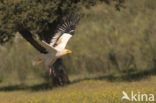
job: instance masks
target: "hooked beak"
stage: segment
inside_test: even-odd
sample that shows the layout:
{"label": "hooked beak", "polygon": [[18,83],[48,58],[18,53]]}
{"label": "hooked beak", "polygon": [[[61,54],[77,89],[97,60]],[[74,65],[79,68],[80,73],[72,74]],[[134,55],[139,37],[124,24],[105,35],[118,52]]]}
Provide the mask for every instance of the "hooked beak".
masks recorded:
{"label": "hooked beak", "polygon": [[66,50],[67,55],[68,54],[72,53],[72,51],[70,50]]}

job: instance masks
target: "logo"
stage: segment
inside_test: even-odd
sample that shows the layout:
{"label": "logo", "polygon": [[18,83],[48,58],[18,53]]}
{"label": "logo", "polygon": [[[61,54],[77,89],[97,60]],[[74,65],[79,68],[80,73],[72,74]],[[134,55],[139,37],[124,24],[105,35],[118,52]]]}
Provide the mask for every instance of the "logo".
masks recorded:
{"label": "logo", "polygon": [[131,90],[131,95],[129,95],[124,91],[122,91],[123,95],[124,96],[120,99],[122,100],[135,101],[152,101],[150,102],[154,101],[154,94],[150,94],[142,93],[138,92],[136,93],[132,91]]}

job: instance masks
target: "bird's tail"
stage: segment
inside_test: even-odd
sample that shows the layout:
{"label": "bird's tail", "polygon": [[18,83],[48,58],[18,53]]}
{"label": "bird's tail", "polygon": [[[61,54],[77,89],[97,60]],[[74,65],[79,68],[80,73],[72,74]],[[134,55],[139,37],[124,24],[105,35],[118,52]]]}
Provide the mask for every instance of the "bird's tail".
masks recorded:
{"label": "bird's tail", "polygon": [[37,56],[33,59],[32,64],[34,66],[35,66],[43,62],[45,59],[43,56],[44,55],[41,55]]}

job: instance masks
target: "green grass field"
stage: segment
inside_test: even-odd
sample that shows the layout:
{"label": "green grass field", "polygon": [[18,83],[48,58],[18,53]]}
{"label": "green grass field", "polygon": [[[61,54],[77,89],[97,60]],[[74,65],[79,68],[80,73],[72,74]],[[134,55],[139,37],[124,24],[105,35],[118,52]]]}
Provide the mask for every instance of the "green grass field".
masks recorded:
{"label": "green grass field", "polygon": [[[0,103],[129,103],[129,101],[127,100],[121,100],[122,95],[123,97],[122,91],[126,91],[129,94],[133,89],[134,93],[136,93],[140,92],[141,93],[154,94],[155,96],[155,101],[156,99],[156,76],[150,76],[146,79],[139,80],[135,81],[132,81],[128,82],[115,80],[113,81],[107,80],[104,78],[98,78],[92,75],[87,77],[86,76],[82,77],[83,76],[77,77],[80,79],[73,79],[70,85],[68,85],[61,87],[50,88],[44,89],[45,86],[36,84],[36,87],[26,86],[28,87],[23,87],[23,89],[17,88],[17,86],[13,87],[9,86],[11,87],[0,86]],[[138,102],[141,103],[155,103],[153,102]],[[39,86],[37,91],[36,89],[38,85]]]}

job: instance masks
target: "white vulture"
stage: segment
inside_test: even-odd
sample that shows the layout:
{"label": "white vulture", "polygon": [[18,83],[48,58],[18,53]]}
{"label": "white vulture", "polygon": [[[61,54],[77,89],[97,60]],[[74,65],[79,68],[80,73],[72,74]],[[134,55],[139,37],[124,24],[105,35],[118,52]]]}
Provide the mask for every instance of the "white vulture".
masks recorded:
{"label": "white vulture", "polygon": [[31,33],[25,29],[24,28],[20,29],[22,27],[19,27],[19,31],[22,36],[29,42],[38,50],[41,52],[41,55],[35,57],[32,63],[33,65],[37,65],[44,61],[46,65],[48,65],[50,74],[54,72],[53,68],[52,64],[53,65],[56,60],[62,56],[63,56],[67,54],[72,53],[72,51],[65,48],[69,40],[74,34],[75,29],[77,24],[78,24],[79,20],[80,20],[78,15],[76,14],[72,14],[66,18],[58,27],[57,25],[55,32],[53,34],[49,34],[49,38],[48,36],[49,42],[48,42],[45,40],[38,39],[34,37],[33,37]]}

